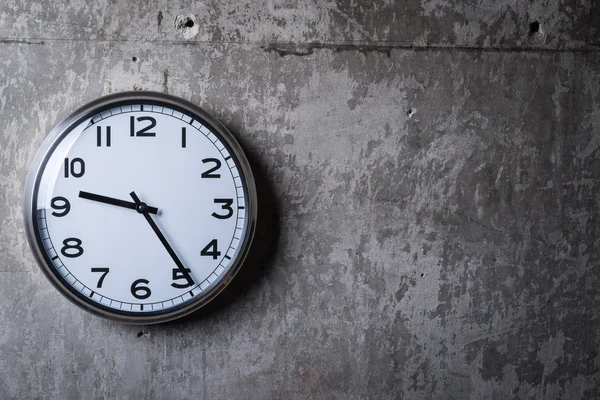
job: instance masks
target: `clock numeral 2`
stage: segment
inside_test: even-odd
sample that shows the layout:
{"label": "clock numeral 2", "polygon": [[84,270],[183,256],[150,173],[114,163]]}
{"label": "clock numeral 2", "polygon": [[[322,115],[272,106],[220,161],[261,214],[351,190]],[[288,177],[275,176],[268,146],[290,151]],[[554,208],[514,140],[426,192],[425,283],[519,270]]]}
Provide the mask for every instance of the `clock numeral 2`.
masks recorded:
{"label": "clock numeral 2", "polygon": [[[106,147],[111,147],[111,127],[107,125],[106,130],[106,137],[105,141],[106,143]],[[102,145],[102,127],[98,126],[97,129],[97,147],[101,147]]]}
{"label": "clock numeral 2", "polygon": [[208,158],[201,161],[204,163],[214,163],[215,165],[214,167],[202,173],[201,177],[204,178],[220,178],[221,176],[222,175],[218,174],[213,173],[218,170],[221,166],[221,161],[218,159],[212,158]]}
{"label": "clock numeral 2", "polygon": [[91,268],[91,272],[94,273],[98,272],[102,273],[102,274],[97,283],[97,288],[102,288],[103,282],[106,276],[109,272],[109,268]]}
{"label": "clock numeral 2", "polygon": [[85,162],[80,158],[75,158],[70,161],[69,162],[69,158],[65,158],[64,163],[64,177],[69,179],[69,176],[73,176],[74,178],[78,178],[82,177],[85,173]]}
{"label": "clock numeral 2", "polygon": [[[71,258],[75,258],[80,256],[84,253],[84,249],[81,247],[82,243],[81,239],[75,238],[68,238],[63,241],[63,247],[60,252],[66,257]],[[76,244],[69,244],[74,243]]]}
{"label": "clock numeral 2", "polygon": [[[186,279],[185,277],[179,268],[173,268],[173,271],[172,278],[175,282],[175,280]],[[192,286],[192,283],[191,283],[186,280],[184,284],[176,283],[172,283],[171,285],[172,287],[181,289],[186,288]],[[190,275],[191,271],[189,268],[185,268],[186,272]]]}
{"label": "clock numeral 2", "polygon": [[221,207],[222,210],[227,210],[227,214],[225,215],[220,215],[214,212],[213,211],[212,216],[218,219],[226,219],[230,218],[233,214],[232,203],[233,205],[233,199],[214,199],[214,203],[217,204],[223,204]]}
{"label": "clock numeral 2", "polygon": [[59,196],[55,197],[51,200],[51,207],[56,210],[64,210],[62,213],[58,212],[52,212],[52,215],[58,217],[62,217],[66,216],[69,212],[71,207],[69,202],[66,198]]}
{"label": "clock numeral 2", "polygon": [[150,121],[150,125],[147,126],[141,129],[136,131],[136,119],[133,115],[130,118],[130,137],[155,137],[157,133],[148,131],[156,126],[156,120],[152,117],[138,117],[137,122]]}
{"label": "clock numeral 2", "polygon": [[151,293],[151,291],[149,287],[145,286],[140,286],[140,284],[149,284],[149,281],[145,279],[139,279],[135,281],[134,281],[131,286],[131,292],[134,297],[138,299],[146,299],[150,297]]}
{"label": "clock numeral 2", "polygon": [[218,245],[217,239],[214,239],[210,241],[210,242],[205,248],[201,250],[201,256],[212,256],[213,259],[217,259],[221,254],[222,253],[218,251],[217,245]]}

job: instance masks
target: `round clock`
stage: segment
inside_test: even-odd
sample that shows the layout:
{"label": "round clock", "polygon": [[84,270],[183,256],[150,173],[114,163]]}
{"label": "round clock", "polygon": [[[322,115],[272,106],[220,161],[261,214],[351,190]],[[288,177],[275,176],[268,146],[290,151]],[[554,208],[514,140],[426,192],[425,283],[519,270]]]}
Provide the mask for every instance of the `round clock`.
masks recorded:
{"label": "round clock", "polygon": [[209,302],[231,281],[246,257],[254,234],[257,215],[256,189],[249,163],[235,139],[223,125],[195,105],[173,96],[148,92],[126,92],[102,97],[76,111],[59,124],[48,136],[35,158],[26,184],[24,213],[27,234],[33,253],[43,272],[59,291],[77,305],[97,315],[126,323],[150,324],[168,321],[191,313]]}

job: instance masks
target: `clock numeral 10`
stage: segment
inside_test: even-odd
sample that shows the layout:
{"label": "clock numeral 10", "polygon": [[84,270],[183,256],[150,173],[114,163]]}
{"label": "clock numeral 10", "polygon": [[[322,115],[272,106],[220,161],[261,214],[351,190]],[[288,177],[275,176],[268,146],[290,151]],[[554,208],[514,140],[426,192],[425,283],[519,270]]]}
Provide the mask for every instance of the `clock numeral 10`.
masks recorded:
{"label": "clock numeral 10", "polygon": [[151,295],[151,291],[149,287],[145,286],[141,286],[141,284],[145,284],[145,285],[149,284],[149,281],[145,279],[139,279],[135,281],[132,284],[130,289],[132,294],[135,298],[143,300],[149,298]]}
{"label": "clock numeral 10", "polygon": [[65,158],[64,163],[64,177],[67,178],[71,177],[78,178],[82,177],[85,173],[85,162],[80,158],[75,158],[69,161],[69,158]]}
{"label": "clock numeral 10", "polygon": [[133,116],[130,117],[130,137],[155,137],[157,133],[148,131],[156,126],[156,120],[152,117],[138,117],[137,120],[138,122],[149,121],[150,123],[149,125],[136,131],[136,118]]}
{"label": "clock numeral 10", "polygon": [[217,245],[218,245],[217,239],[212,239],[209,243],[205,248],[201,250],[201,256],[212,256],[213,259],[217,259],[221,254],[222,253],[218,251]]}

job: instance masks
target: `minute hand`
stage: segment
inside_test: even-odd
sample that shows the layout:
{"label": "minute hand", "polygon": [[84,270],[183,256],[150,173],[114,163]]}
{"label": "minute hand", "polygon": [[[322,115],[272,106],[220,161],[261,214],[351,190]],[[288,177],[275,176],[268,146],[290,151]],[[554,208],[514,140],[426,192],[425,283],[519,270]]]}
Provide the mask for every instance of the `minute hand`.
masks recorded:
{"label": "minute hand", "polygon": [[133,191],[129,194],[133,199],[136,205],[136,209],[139,213],[143,214],[145,218],[169,254],[179,269],[190,285],[194,285],[194,282],[190,275],[158,227],[149,214],[148,208],[146,204],[140,201],[139,197]]}

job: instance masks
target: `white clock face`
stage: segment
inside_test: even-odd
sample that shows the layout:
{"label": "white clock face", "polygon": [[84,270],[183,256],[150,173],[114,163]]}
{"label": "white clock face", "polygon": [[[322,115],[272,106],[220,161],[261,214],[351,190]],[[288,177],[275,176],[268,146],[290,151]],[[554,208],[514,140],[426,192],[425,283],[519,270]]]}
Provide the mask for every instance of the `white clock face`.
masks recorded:
{"label": "white clock face", "polygon": [[117,102],[74,126],[48,151],[39,171],[33,197],[34,228],[38,247],[43,254],[47,266],[63,286],[82,301],[106,312],[124,315],[160,315],[194,302],[205,296],[224,279],[240,256],[242,244],[248,240],[249,208],[247,177],[241,166],[239,156],[217,130],[196,114],[161,103],[140,101],[134,104],[130,101],[125,104]]}

